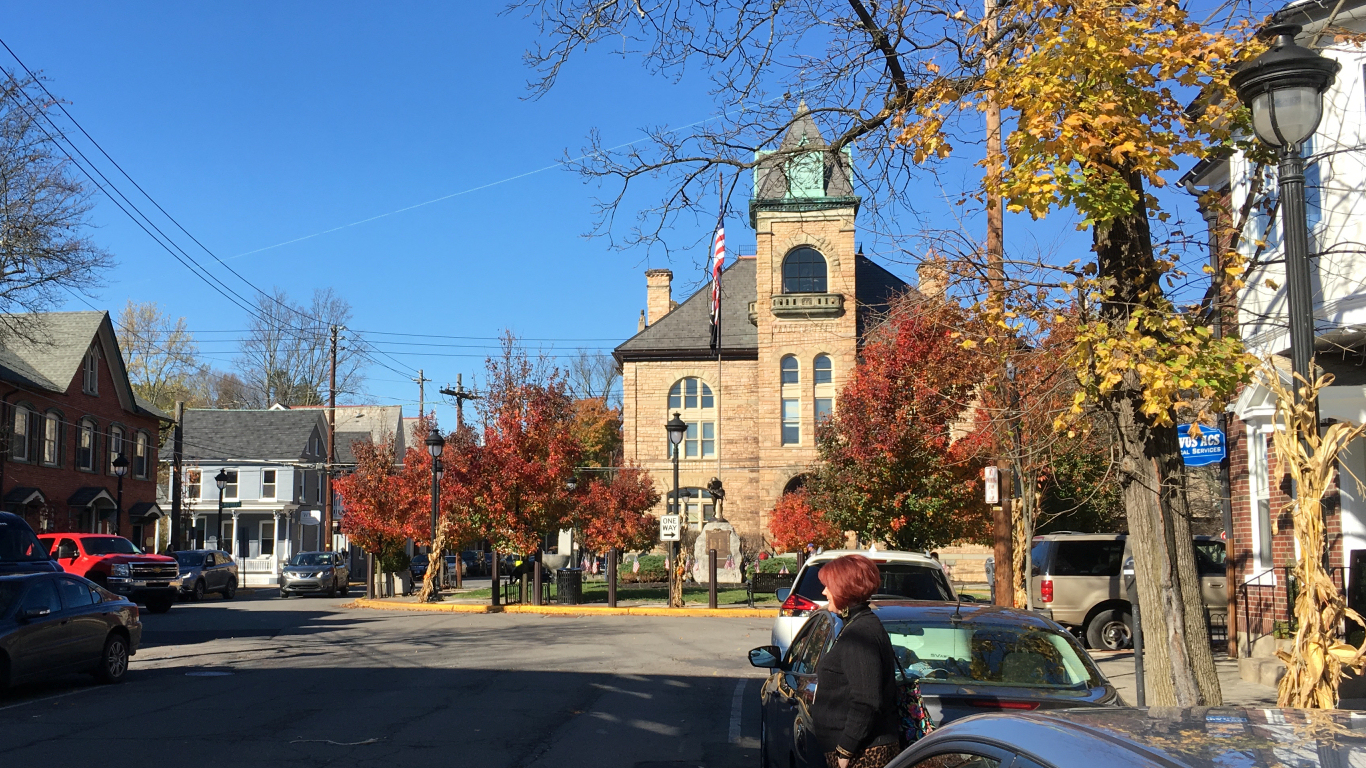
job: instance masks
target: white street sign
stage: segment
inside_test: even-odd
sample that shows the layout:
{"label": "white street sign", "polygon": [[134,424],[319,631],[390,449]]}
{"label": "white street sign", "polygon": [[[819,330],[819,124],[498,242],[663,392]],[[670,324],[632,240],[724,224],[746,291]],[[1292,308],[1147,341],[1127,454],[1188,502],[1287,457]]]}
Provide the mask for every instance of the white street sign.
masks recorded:
{"label": "white street sign", "polygon": [[998,467],[989,465],[984,468],[984,477],[985,503],[989,505],[1000,504],[999,491],[999,478]]}
{"label": "white street sign", "polygon": [[679,541],[681,537],[681,515],[663,515],[660,519],[660,541]]}

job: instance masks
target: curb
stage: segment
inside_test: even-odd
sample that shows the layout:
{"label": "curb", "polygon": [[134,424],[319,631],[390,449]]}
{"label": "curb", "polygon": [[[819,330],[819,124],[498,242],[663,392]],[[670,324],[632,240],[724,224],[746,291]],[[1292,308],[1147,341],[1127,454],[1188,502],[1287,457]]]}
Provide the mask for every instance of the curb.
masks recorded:
{"label": "curb", "polygon": [[539,606],[517,604],[497,607],[485,604],[431,603],[391,603],[380,600],[361,598],[344,607],[384,610],[478,614],[507,613],[576,616],[724,617],[739,618],[774,618],[776,609],[730,609],[688,608],[674,609],[661,606],[610,607],[568,606],[553,605]]}

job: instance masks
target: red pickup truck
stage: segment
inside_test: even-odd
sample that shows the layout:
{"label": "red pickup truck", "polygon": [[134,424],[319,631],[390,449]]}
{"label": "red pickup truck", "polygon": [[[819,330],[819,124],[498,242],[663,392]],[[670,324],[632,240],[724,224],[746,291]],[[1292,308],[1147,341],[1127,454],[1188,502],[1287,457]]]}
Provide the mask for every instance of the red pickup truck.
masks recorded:
{"label": "red pickup truck", "polygon": [[179,566],[175,559],[167,556],[145,553],[127,539],[116,535],[81,533],[39,534],[39,540],[46,546],[49,553],[66,572],[84,577],[109,590],[134,602],[145,604],[151,614],[168,612],[176,600],[179,589]]}

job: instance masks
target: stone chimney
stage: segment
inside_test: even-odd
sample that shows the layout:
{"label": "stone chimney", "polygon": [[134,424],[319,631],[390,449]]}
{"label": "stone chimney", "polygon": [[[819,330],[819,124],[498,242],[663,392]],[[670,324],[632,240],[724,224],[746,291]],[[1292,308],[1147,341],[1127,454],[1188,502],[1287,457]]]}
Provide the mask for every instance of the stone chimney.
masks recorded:
{"label": "stone chimney", "polygon": [[637,333],[641,332],[645,330],[647,326],[645,314],[645,310],[641,310],[638,322],[638,326]]}
{"label": "stone chimney", "polygon": [[646,271],[647,285],[647,304],[646,321],[647,325],[654,325],[672,310],[674,305],[671,298],[671,281],[673,276],[671,270],[665,269],[651,269]]}
{"label": "stone chimney", "polygon": [[947,266],[942,258],[936,255],[931,255],[923,259],[917,269],[917,290],[926,298],[942,296],[947,289],[948,279]]}

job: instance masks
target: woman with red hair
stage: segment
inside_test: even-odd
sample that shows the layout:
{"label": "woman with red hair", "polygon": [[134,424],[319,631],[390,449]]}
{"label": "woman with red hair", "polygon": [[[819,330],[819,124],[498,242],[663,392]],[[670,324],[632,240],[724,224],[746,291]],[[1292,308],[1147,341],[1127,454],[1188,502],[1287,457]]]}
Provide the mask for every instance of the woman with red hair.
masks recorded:
{"label": "woman with red hair", "polygon": [[896,663],[889,635],[869,605],[870,598],[880,590],[881,577],[876,565],[865,556],[845,555],[823,565],[818,572],[830,610],[843,619],[843,628],[832,648],[820,657],[816,670],[817,690],[812,712],[815,729],[824,749],[828,768],[882,768],[902,750],[895,678]]}

